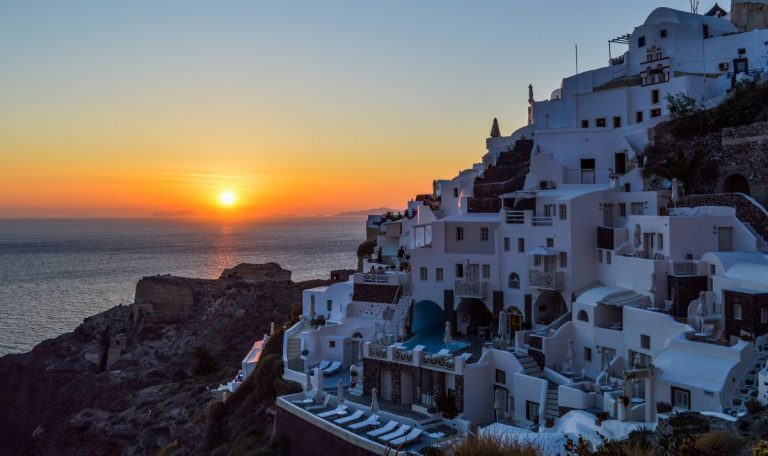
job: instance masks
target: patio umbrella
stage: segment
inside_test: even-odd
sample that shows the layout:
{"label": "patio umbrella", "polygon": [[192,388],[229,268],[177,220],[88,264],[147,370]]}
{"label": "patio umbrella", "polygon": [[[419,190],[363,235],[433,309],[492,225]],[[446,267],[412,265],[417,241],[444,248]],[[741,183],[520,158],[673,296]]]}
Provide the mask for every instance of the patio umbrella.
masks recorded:
{"label": "patio umbrella", "polygon": [[571,371],[573,368],[574,351],[573,346],[573,339],[569,339],[568,346],[568,350],[566,355]]}
{"label": "patio umbrella", "polygon": [[337,398],[339,405],[343,404],[345,401],[344,387],[341,379],[339,379],[337,385]]}
{"label": "patio umbrella", "polygon": [[696,312],[699,317],[700,327],[700,332],[704,333],[704,317],[706,314],[706,306],[705,293],[700,291],[699,301]]}
{"label": "patio umbrella", "polygon": [[671,201],[673,205],[673,207],[676,207],[676,203],[678,202],[680,197],[679,192],[679,181],[675,178],[672,179],[671,190]]}
{"label": "patio umbrella", "polygon": [[443,341],[445,344],[447,349],[449,345],[450,345],[452,341],[451,332],[451,325],[449,321],[446,321],[445,326],[445,331]]}
{"label": "patio umbrella", "polygon": [[323,386],[323,372],[320,368],[316,368],[316,372],[315,376],[317,384],[317,389],[315,395],[316,399],[321,400],[322,400]]}
{"label": "patio umbrella", "polygon": [[275,334],[275,325],[274,321],[270,323],[270,330],[269,335],[271,336]]}
{"label": "patio umbrella", "polygon": [[506,339],[508,323],[507,320],[507,316],[506,312],[503,311],[499,313],[499,323],[498,334],[500,338]]}
{"label": "patio umbrella", "polygon": [[372,414],[376,414],[379,410],[379,407],[377,395],[377,390],[376,388],[372,388],[371,393],[371,405],[370,407]]}
{"label": "patio umbrella", "polygon": [[636,224],[634,228],[634,245],[637,249],[641,244],[641,228],[639,224]]}
{"label": "patio umbrella", "polygon": [[306,378],[305,395],[308,400],[311,397],[312,389],[311,375],[309,370],[306,370]]}
{"label": "patio umbrella", "polygon": [[399,322],[398,329],[398,335],[401,339],[406,337],[407,334],[406,329],[406,323],[404,318],[401,318]]}

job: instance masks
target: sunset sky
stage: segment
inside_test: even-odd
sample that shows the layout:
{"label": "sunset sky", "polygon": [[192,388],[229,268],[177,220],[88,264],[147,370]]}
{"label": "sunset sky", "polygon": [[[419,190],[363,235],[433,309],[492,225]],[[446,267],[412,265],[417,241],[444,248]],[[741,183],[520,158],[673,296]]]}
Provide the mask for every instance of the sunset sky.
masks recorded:
{"label": "sunset sky", "polygon": [[[574,73],[574,43],[579,45],[581,70],[607,64],[609,38],[632,31],[657,5],[687,9],[688,1],[432,1],[151,1],[29,1],[0,2],[0,217],[97,216],[145,216],[154,212],[191,211],[202,217],[231,210],[249,218],[277,214],[313,215],[384,206],[399,208],[415,194],[429,192],[434,178],[449,178],[481,158],[493,116],[499,118],[504,135],[525,124],[528,83],[534,83],[537,99],[547,98],[563,76]],[[226,190],[237,196],[230,209],[222,207],[218,198]],[[715,2],[701,2],[706,10]]]}

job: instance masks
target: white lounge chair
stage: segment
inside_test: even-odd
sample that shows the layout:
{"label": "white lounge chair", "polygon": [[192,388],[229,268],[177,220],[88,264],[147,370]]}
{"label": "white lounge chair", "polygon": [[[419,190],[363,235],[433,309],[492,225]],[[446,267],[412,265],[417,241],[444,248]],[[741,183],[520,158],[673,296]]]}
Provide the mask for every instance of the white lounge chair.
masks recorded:
{"label": "white lounge chair", "polygon": [[450,354],[450,350],[448,349],[442,349],[437,352],[438,357],[439,356],[449,356]]}
{"label": "white lounge chair", "polygon": [[383,442],[387,442],[396,438],[406,435],[411,428],[411,425],[401,425],[398,429],[390,433],[377,437]]}
{"label": "white lounge chair", "polygon": [[390,433],[396,429],[399,423],[396,421],[392,420],[384,426],[380,428],[375,429],[366,433],[369,437],[376,437],[384,435]]}
{"label": "white lounge chair", "polygon": [[362,410],[356,410],[356,411],[351,414],[351,415],[334,420],[334,423],[341,424],[343,424],[358,420],[359,419],[365,414]]}
{"label": "white lounge chair", "polygon": [[357,430],[372,426],[377,426],[381,424],[378,415],[373,414],[365,420],[360,422],[349,425],[349,429],[353,430]]}
{"label": "white lounge chair", "polygon": [[473,354],[471,353],[464,353],[459,356],[466,362],[468,361],[472,358]]}
{"label": "white lounge chair", "polygon": [[405,445],[414,441],[418,439],[424,431],[418,428],[413,428],[407,435],[403,436],[393,439],[388,442],[391,446],[398,447],[401,445]]}
{"label": "white lounge chair", "polygon": [[445,437],[445,433],[443,432],[436,432],[432,433],[426,433],[430,438],[435,439],[439,439]]}
{"label": "white lounge chair", "polygon": [[331,363],[331,361],[324,360],[322,361],[321,361],[317,367],[318,368],[321,370],[323,370],[327,368]]}
{"label": "white lounge chair", "polygon": [[341,362],[339,361],[333,361],[329,366],[322,370],[324,374],[328,374],[330,375],[334,374],[340,370],[341,368]]}
{"label": "white lounge chair", "polygon": [[327,407],[331,397],[330,395],[325,395],[325,398],[322,404],[314,405],[310,405],[306,407],[306,410],[314,410],[321,409]]}
{"label": "white lounge chair", "polygon": [[316,415],[321,418],[326,418],[338,415],[343,415],[347,413],[347,406],[345,405],[339,405],[337,408],[332,410],[320,413]]}

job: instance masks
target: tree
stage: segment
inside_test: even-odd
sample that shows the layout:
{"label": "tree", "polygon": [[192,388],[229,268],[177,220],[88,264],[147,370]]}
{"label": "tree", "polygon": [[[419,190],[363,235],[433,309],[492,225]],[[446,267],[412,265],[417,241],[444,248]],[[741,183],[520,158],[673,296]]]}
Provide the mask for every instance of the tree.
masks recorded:
{"label": "tree", "polygon": [[689,0],[690,8],[692,13],[694,14],[698,14],[700,0]]}

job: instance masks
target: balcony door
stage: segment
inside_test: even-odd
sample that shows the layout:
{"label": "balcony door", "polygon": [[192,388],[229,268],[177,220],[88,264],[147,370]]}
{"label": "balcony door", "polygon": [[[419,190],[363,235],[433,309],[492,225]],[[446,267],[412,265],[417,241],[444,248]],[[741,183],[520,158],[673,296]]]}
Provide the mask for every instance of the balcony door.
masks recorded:
{"label": "balcony door", "polygon": [[548,273],[554,273],[556,270],[556,263],[557,257],[553,255],[548,255],[543,257],[543,259],[544,271]]}
{"label": "balcony door", "polygon": [[614,204],[603,204],[603,225],[606,227],[613,227],[614,223]]}
{"label": "balcony door", "polygon": [[733,227],[718,227],[718,251],[728,252],[733,250]]}

